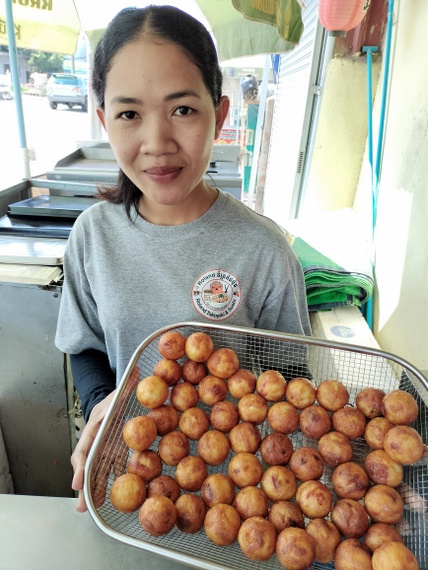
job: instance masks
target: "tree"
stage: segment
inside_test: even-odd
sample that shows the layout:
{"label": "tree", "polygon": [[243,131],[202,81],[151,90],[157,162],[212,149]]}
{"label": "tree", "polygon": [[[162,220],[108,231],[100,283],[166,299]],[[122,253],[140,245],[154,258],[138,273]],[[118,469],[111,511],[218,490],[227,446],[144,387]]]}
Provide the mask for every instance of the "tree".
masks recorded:
{"label": "tree", "polygon": [[54,53],[50,53],[39,51],[32,51],[31,56],[28,62],[28,65],[32,72],[43,73],[47,73],[49,74],[57,72],[61,72],[63,68],[64,57],[62,54]]}

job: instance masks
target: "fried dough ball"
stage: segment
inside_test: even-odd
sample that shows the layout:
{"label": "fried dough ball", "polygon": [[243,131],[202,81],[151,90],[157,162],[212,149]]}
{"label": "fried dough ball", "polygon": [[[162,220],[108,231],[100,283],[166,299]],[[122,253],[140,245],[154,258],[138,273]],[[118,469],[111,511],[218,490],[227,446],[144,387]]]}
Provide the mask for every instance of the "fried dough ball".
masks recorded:
{"label": "fried dough ball", "polygon": [[322,381],[319,385],[318,384],[316,395],[318,403],[327,410],[331,412],[334,412],[343,407],[349,402],[349,393],[345,386],[340,381],[332,379]]}
{"label": "fried dough ball", "polygon": [[202,435],[197,445],[197,451],[199,456],[204,460],[206,464],[213,466],[220,465],[227,457],[230,450],[230,446],[228,438],[224,433],[217,430],[209,430]]}
{"label": "fried dough ball", "polygon": [[159,376],[152,375],[146,377],[139,381],[136,390],[136,397],[140,404],[148,408],[155,408],[161,406],[168,399],[169,393],[168,383]]}
{"label": "fried dough ball", "polygon": [[280,532],[277,538],[275,551],[281,565],[288,570],[306,570],[311,566],[315,558],[316,546],[315,540],[304,529],[289,527]]}
{"label": "fried dough ball", "polygon": [[231,458],[228,467],[228,472],[230,477],[235,485],[240,488],[251,485],[254,486],[258,485],[262,477],[263,471],[262,466],[258,458],[253,454],[244,452],[240,452]]}
{"label": "fried dough ball", "polygon": [[182,334],[177,331],[168,331],[161,336],[158,342],[158,351],[162,357],[171,360],[178,360],[185,355],[185,348],[186,338]]}
{"label": "fried dough ball", "polygon": [[403,466],[395,461],[383,450],[375,450],[367,455],[365,462],[365,469],[371,481],[376,484],[384,484],[393,487],[397,487],[403,479]]}
{"label": "fried dough ball", "polygon": [[314,403],[316,398],[316,390],[312,383],[306,378],[296,377],[289,381],[286,388],[285,396],[286,400],[300,410],[305,408]]}
{"label": "fried dough ball", "polygon": [[182,367],[181,376],[183,380],[192,384],[193,385],[197,385],[207,374],[207,370],[205,364],[188,359],[183,363]]}
{"label": "fried dough ball", "polygon": [[395,426],[384,417],[376,417],[369,421],[366,425],[364,433],[364,437],[366,441],[370,448],[375,450],[384,448],[384,440],[386,433]]}
{"label": "fried dough ball", "polygon": [[208,375],[201,380],[199,384],[198,391],[199,399],[207,405],[212,406],[220,401],[222,401],[226,398],[227,392],[227,385],[225,381],[221,378],[210,375]]}
{"label": "fried dough ball", "polygon": [[257,392],[268,401],[273,402],[278,402],[284,398],[286,387],[286,380],[280,372],[273,370],[266,370],[258,377],[256,385]]}
{"label": "fried dough ball", "polygon": [[382,523],[373,523],[369,528],[364,538],[364,542],[370,549],[373,553],[382,543],[391,541],[403,543],[403,539],[400,534],[394,526],[388,524]]}
{"label": "fried dough ball", "polygon": [[123,438],[126,445],[133,451],[143,451],[149,448],[155,440],[157,435],[157,429],[155,421],[151,418],[146,416],[136,416],[125,423],[123,430]]}
{"label": "fried dough ball", "polygon": [[147,497],[151,497],[155,496],[160,495],[168,497],[171,501],[175,503],[178,498],[181,494],[180,488],[178,484],[172,476],[168,475],[160,475],[149,482],[147,489]]}
{"label": "fried dough ball", "polygon": [[389,456],[395,461],[404,465],[415,463],[421,459],[424,451],[424,447],[422,439],[417,431],[409,426],[400,425],[390,429],[386,434],[384,440],[384,449]]}
{"label": "fried dough ball", "polygon": [[362,499],[365,495],[369,486],[369,478],[364,468],[355,462],[347,462],[341,464],[336,467],[332,475],[332,482],[333,488],[337,495],[342,498],[348,498],[358,500]]}
{"label": "fried dough ball", "polygon": [[175,360],[161,359],[156,364],[153,371],[153,374],[160,377],[170,386],[177,384],[181,378],[182,372],[182,367],[179,362]]}
{"label": "fried dough ball", "polygon": [[315,518],[309,522],[306,528],[307,533],[314,539],[316,547],[315,554],[315,560],[321,563],[326,563],[334,560],[335,552],[337,547],[341,541],[341,536],[335,525],[331,522],[323,518]]}
{"label": "fried dough ball", "polygon": [[275,403],[269,407],[267,417],[268,424],[274,432],[289,434],[293,433],[299,425],[299,415],[297,409],[291,404],[288,402],[283,401]]}
{"label": "fried dough ball", "polygon": [[190,440],[199,440],[205,432],[207,432],[209,428],[209,419],[206,412],[200,408],[196,407],[185,409],[182,413],[179,420],[179,428]]}
{"label": "fried dough ball", "polygon": [[241,524],[241,519],[239,514],[233,506],[225,504],[218,504],[207,511],[204,522],[204,529],[207,536],[212,542],[218,546],[225,546],[233,544],[236,541]]}
{"label": "fried dough ball", "polygon": [[381,408],[383,416],[387,418],[392,423],[398,425],[403,425],[410,424],[417,418],[419,411],[418,404],[412,395],[402,390],[398,389],[390,392],[383,399]]}
{"label": "fried dough ball", "polygon": [[360,409],[350,406],[346,406],[341,408],[333,413],[332,420],[334,430],[342,433],[352,440],[361,437],[364,433],[366,425],[366,418]]}
{"label": "fried dough ball", "polygon": [[152,536],[160,536],[168,533],[175,525],[177,517],[177,511],[175,505],[170,499],[165,496],[158,495],[146,499],[139,511],[139,522],[143,529]]}
{"label": "fried dough ball", "polygon": [[341,433],[336,431],[332,431],[321,437],[318,443],[318,451],[323,459],[329,466],[334,467],[342,463],[350,461],[353,455],[353,451],[352,446],[348,437]]}
{"label": "fried dough ball", "polygon": [[385,396],[385,392],[380,389],[368,387],[361,390],[357,393],[355,402],[357,407],[361,410],[366,417],[370,419],[380,416],[382,413],[382,401]]}
{"label": "fried dough ball", "polygon": [[312,405],[303,409],[300,414],[299,424],[301,430],[308,438],[319,439],[330,431],[331,427],[331,421],[330,416],[324,408],[318,405]]}
{"label": "fried dough ball", "polygon": [[261,478],[261,486],[268,498],[272,501],[289,501],[295,496],[297,487],[296,477],[291,470],[286,467],[278,465],[275,465],[268,468],[263,474]]}
{"label": "fried dough ball", "polygon": [[230,393],[234,398],[238,399],[242,398],[245,394],[253,393],[256,387],[256,376],[250,371],[243,369],[238,369],[234,374],[229,377],[227,381],[228,387]]}
{"label": "fried dough ball", "polygon": [[278,535],[284,528],[293,527],[305,528],[305,524],[303,514],[299,506],[296,504],[289,501],[285,501],[284,500],[273,502],[270,508],[267,518],[273,525]]}
{"label": "fried dough ball", "polygon": [[213,351],[207,362],[207,367],[211,375],[224,379],[226,379],[236,373],[239,368],[239,360],[235,351],[229,348],[220,348]]}
{"label": "fried dough ball", "polygon": [[358,570],[372,570],[372,558],[371,553],[367,546],[356,538],[348,538],[339,544],[336,550],[334,560],[335,570],[354,570],[358,567]]}
{"label": "fried dough ball", "polygon": [[319,452],[313,448],[307,447],[301,447],[294,451],[290,459],[289,467],[299,481],[316,480],[321,478],[324,468],[324,462]]}
{"label": "fried dough ball", "polygon": [[214,350],[214,345],[213,341],[210,336],[206,333],[198,331],[189,335],[185,343],[185,352],[188,358],[194,361],[199,363],[206,362],[212,354]]}
{"label": "fried dough ball", "polygon": [[207,477],[202,484],[201,489],[201,496],[207,506],[211,508],[217,504],[227,504],[232,505],[235,497],[235,487],[231,478],[225,474],[221,473],[214,473]]}
{"label": "fried dough ball", "polygon": [[258,394],[247,394],[240,399],[238,403],[238,410],[240,418],[244,422],[250,422],[258,425],[264,422],[267,416],[268,410],[268,405],[265,399]]}
{"label": "fried dough ball", "polygon": [[336,502],[332,509],[330,517],[332,521],[338,529],[341,534],[346,538],[361,538],[366,532],[369,527],[369,518],[366,509],[358,501],[351,499],[341,499]]}
{"label": "fried dough ball", "polygon": [[163,436],[158,445],[158,453],[163,462],[168,465],[175,466],[185,457],[189,455],[190,451],[190,447],[189,442],[184,433],[176,431],[170,432]]}
{"label": "fried dough ball", "polygon": [[125,473],[117,478],[113,483],[110,490],[110,499],[113,506],[121,512],[128,513],[134,512],[142,505],[146,498],[146,485],[143,479],[132,473]]}
{"label": "fried dough ball", "polygon": [[258,428],[253,423],[247,422],[242,422],[233,427],[229,434],[229,439],[232,450],[236,453],[244,452],[251,453],[255,453],[259,448],[261,440],[261,434]]}
{"label": "fried dough ball", "polygon": [[232,401],[224,400],[226,401],[217,402],[212,408],[210,415],[210,421],[213,428],[225,433],[230,432],[230,430],[238,424],[239,420],[239,414],[236,406]]}
{"label": "fried dough ball", "polygon": [[413,554],[403,543],[395,542],[386,542],[382,544],[374,551],[372,560],[373,570],[419,570],[419,565],[417,559]]}
{"label": "fried dough ball", "polygon": [[268,513],[268,499],[265,493],[260,487],[252,486],[246,486],[238,491],[234,500],[233,505],[240,515],[242,520],[257,516],[266,517]]}
{"label": "fried dough ball", "polygon": [[178,411],[182,412],[189,408],[197,406],[199,398],[198,393],[194,385],[184,381],[179,383],[172,388],[170,392],[170,401],[172,406]]}
{"label": "fried dough ball", "polygon": [[260,445],[260,453],[263,460],[270,465],[284,465],[288,463],[293,452],[293,446],[291,441],[287,435],[279,433],[271,433],[263,438]]}
{"label": "fried dough ball", "polygon": [[200,457],[190,455],[183,458],[177,465],[174,475],[175,479],[181,488],[182,490],[191,492],[195,491],[199,491],[204,481],[208,475],[206,464]]}
{"label": "fried dough ball", "polygon": [[177,512],[177,516],[176,525],[181,531],[189,534],[193,534],[199,531],[203,527],[207,509],[205,504],[201,497],[193,494],[182,494],[177,500],[175,504]]}
{"label": "fried dough ball", "polygon": [[149,450],[142,451],[137,451],[132,454],[127,464],[127,471],[140,477],[147,483],[148,483],[157,477],[161,475],[163,467],[161,459],[156,452]]}
{"label": "fried dough ball", "polygon": [[371,487],[367,492],[365,496],[364,503],[365,508],[370,517],[376,522],[390,524],[397,524],[403,515],[404,509],[403,500],[397,491],[393,488],[386,485],[378,484]]}
{"label": "fried dough ball", "polygon": [[297,489],[296,494],[296,501],[304,515],[311,519],[326,517],[331,510],[333,501],[332,494],[326,485],[317,480],[315,481],[311,480],[303,482]]}
{"label": "fried dough ball", "polygon": [[276,540],[277,536],[274,528],[272,524],[264,518],[260,516],[255,516],[245,520],[240,527],[238,534],[238,542],[242,551],[246,557],[253,560],[262,561],[269,560],[275,551]]}
{"label": "fried dough ball", "polygon": [[148,412],[147,417],[151,418],[155,421],[157,428],[157,433],[162,436],[169,432],[173,431],[178,427],[179,421],[179,417],[177,411],[172,405],[165,404],[153,409]]}

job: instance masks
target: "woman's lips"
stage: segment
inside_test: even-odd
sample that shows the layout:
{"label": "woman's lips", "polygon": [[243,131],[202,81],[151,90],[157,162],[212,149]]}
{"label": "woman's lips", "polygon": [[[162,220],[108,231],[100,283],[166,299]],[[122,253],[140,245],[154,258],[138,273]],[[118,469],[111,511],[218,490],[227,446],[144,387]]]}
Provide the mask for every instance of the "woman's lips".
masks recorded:
{"label": "woman's lips", "polygon": [[179,175],[181,171],[181,167],[164,166],[166,167],[153,167],[146,170],[145,169],[145,173],[152,179],[156,181],[168,182],[173,180]]}

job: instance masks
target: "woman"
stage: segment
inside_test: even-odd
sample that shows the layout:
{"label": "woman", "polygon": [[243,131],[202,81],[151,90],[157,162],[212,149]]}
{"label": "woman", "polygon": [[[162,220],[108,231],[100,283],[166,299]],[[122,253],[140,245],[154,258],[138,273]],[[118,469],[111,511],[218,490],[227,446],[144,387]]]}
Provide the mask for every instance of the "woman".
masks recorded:
{"label": "woman", "polygon": [[[190,320],[210,321],[310,335],[310,328],[302,270],[283,233],[272,221],[258,215],[238,200],[208,184],[203,178],[211,157],[214,140],[219,136],[229,109],[229,99],[222,95],[222,78],[213,41],[204,26],[183,11],[167,6],[151,6],[143,9],[129,8],[119,13],[109,25],[95,52],[92,83],[98,103],[97,115],[107,133],[120,170],[117,187],[102,190],[100,202],[79,216],[69,238],[64,264],[65,278],[56,339],[57,347],[69,355],[75,384],[81,399],[86,425],[72,458],[74,473],[72,489],[82,491],[85,460],[115,390],[134,351],[147,336],[165,325]],[[77,510],[87,509],[81,492]]]}

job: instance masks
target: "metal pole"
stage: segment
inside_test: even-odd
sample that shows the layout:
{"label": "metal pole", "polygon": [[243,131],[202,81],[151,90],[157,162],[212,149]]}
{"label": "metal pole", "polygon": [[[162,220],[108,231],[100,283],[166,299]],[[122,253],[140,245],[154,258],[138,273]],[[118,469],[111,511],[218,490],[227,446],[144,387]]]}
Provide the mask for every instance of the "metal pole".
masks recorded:
{"label": "metal pole", "polygon": [[21,87],[19,71],[19,65],[15,34],[15,30],[12,7],[12,0],[5,0],[6,23],[9,51],[12,81],[17,116],[20,145],[22,152],[24,171],[24,178],[27,179],[31,178],[29,152],[27,146],[26,133],[25,129]]}

